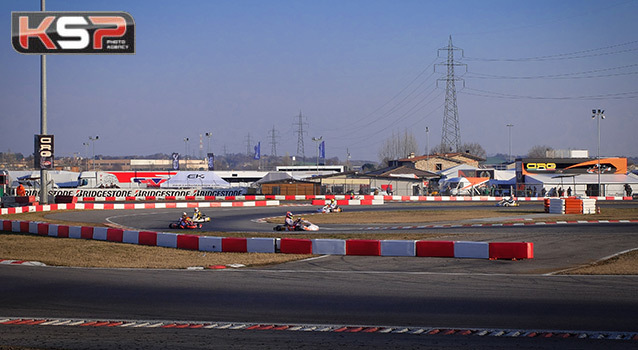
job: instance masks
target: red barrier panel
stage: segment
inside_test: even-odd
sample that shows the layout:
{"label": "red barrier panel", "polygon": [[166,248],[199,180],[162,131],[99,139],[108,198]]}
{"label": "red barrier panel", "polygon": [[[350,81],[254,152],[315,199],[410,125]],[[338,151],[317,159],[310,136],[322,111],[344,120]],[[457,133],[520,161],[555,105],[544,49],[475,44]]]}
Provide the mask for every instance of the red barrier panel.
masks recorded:
{"label": "red barrier panel", "polygon": [[454,241],[416,241],[416,256],[423,257],[454,257]]}
{"label": "red barrier panel", "polygon": [[280,241],[280,253],[297,254],[312,254],[312,240],[308,239],[300,239],[282,238]]}
{"label": "red barrier panel", "polygon": [[138,245],[156,246],[157,244],[157,232],[144,231],[140,231],[138,234]]}
{"label": "red barrier panel", "polygon": [[346,255],[376,256],[381,256],[381,244],[379,240],[346,240]]}
{"label": "red barrier panel", "polygon": [[320,205],[323,206],[326,202],[325,200],[312,200],[311,203],[311,205],[318,205],[316,206]]}
{"label": "red barrier panel", "polygon": [[489,259],[530,259],[534,258],[533,251],[533,242],[493,242],[489,244]]}
{"label": "red barrier panel", "polygon": [[93,227],[83,227],[85,226],[81,227],[81,238],[86,239],[93,239]]}
{"label": "red barrier panel", "polygon": [[37,225],[38,235],[44,235],[44,236],[48,235],[48,230],[49,224],[47,223],[38,223]]}
{"label": "red barrier panel", "polygon": [[177,248],[180,249],[199,250],[199,236],[195,235],[192,235],[181,234],[177,235]]}
{"label": "red barrier panel", "polygon": [[29,222],[19,222],[20,232],[24,233],[28,233],[29,231]]}
{"label": "red barrier panel", "polygon": [[8,220],[3,220],[3,230],[6,231],[11,231],[12,229],[12,221]]}
{"label": "red barrier panel", "polygon": [[247,242],[246,238],[240,238],[226,237],[222,239],[222,252],[247,252]]}
{"label": "red barrier panel", "polygon": [[57,231],[57,237],[62,238],[68,238],[69,236],[69,226],[58,226]]}
{"label": "red barrier panel", "polygon": [[118,242],[122,242],[123,238],[123,230],[121,229],[120,229],[111,228],[107,229],[107,235],[106,239],[107,241]]}

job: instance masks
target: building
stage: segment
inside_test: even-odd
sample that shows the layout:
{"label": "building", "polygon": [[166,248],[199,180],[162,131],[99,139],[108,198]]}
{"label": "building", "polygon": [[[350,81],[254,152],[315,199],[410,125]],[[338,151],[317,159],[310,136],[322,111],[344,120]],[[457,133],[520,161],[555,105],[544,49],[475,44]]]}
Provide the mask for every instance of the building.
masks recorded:
{"label": "building", "polygon": [[388,166],[397,167],[405,165],[411,166],[416,169],[433,173],[441,171],[462,164],[466,164],[478,168],[480,162],[485,160],[483,158],[472,155],[468,153],[447,153],[443,154],[435,154],[419,156],[415,156],[412,154],[406,158],[390,161]]}

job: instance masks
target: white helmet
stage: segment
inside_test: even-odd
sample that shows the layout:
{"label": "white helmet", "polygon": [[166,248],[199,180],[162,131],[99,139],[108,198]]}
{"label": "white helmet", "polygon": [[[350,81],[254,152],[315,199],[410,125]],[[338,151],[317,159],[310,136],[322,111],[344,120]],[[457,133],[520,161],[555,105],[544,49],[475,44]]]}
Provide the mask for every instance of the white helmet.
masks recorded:
{"label": "white helmet", "polygon": [[195,211],[196,213],[200,211],[199,210],[198,207],[195,207],[194,209],[194,213]]}

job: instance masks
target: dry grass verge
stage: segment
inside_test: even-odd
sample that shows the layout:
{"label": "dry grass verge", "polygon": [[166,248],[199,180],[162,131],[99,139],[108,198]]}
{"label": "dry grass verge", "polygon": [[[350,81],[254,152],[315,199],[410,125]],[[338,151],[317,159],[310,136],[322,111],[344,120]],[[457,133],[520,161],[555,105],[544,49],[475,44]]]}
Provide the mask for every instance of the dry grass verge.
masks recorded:
{"label": "dry grass verge", "polygon": [[274,264],[306,258],[311,255],[253,253],[218,253],[182,250],[178,249],[107,242],[101,241],[47,237],[22,234],[0,234],[0,258],[15,260],[38,261],[48,265],[62,266],[125,268],[160,268],[164,269],[185,268],[192,266],[203,266],[241,264],[248,266],[254,266]]}

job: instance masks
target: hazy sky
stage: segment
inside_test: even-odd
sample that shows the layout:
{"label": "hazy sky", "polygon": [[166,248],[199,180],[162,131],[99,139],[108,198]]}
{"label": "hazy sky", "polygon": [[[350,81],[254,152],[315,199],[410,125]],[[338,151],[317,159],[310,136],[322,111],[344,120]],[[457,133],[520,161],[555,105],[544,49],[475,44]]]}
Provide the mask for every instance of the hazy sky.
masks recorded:
{"label": "hazy sky", "polygon": [[[326,143],[326,156],[345,159],[347,148],[354,159],[378,160],[380,145],[394,133],[412,132],[424,153],[428,126],[430,147],[440,144],[445,96],[444,67],[432,65],[445,62],[449,35],[458,49],[455,58],[468,67],[457,67],[457,99],[462,142],[479,142],[489,154],[508,152],[508,124],[512,124],[512,153],[524,154],[535,145],[547,145],[557,149],[589,149],[592,156],[596,156],[597,124],[591,117],[592,108],[605,109],[607,118],[601,122],[601,155],[638,155],[638,0],[396,1],[351,0],[321,1],[208,0],[196,1],[140,0],[132,1],[46,0],[47,11],[128,11],[136,21],[136,55],[48,55],[48,131],[56,136],[56,156],[86,155],[89,136],[99,135],[94,153],[108,155],[145,155],[160,152],[199,153],[199,135],[212,131],[211,152],[246,153],[248,134],[252,145],[261,140],[262,154],[271,154],[271,129],[276,128],[277,155],[297,154],[297,115],[303,113],[305,155],[316,155],[316,144],[310,138],[322,136]],[[39,56],[20,55],[12,49],[10,39],[10,11],[38,11],[40,0],[4,0],[0,2],[0,38],[6,38],[0,50],[0,151],[33,153],[33,135],[39,133]],[[209,147],[204,136],[203,153]]]}

